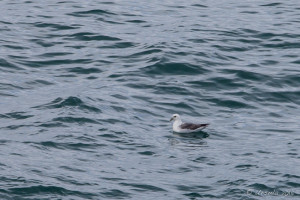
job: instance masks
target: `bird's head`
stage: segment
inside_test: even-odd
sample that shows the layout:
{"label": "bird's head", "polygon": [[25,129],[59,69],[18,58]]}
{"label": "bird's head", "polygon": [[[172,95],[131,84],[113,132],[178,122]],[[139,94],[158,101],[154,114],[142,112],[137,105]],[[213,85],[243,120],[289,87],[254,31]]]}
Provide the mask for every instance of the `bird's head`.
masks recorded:
{"label": "bird's head", "polygon": [[180,120],[180,118],[179,114],[173,114],[171,119],[169,120],[171,121],[175,120],[173,121]]}

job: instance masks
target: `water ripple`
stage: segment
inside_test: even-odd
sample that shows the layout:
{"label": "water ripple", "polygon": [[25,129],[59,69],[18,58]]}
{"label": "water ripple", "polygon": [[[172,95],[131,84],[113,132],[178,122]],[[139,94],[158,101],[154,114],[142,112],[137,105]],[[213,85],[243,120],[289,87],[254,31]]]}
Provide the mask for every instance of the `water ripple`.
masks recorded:
{"label": "water ripple", "polygon": [[[138,199],[142,198],[165,199],[295,199],[299,198],[299,159],[299,131],[300,79],[299,8],[297,0],[258,3],[231,0],[198,2],[182,1],[102,1],[88,0],[83,2],[54,0],[50,2],[32,1],[0,1],[0,30],[2,34],[0,40],[0,139],[1,199]],[[170,115],[180,113],[184,122],[210,123],[209,127],[201,132],[187,134],[173,133]]]}
{"label": "water ripple", "polygon": [[84,41],[118,41],[122,39],[118,38],[104,35],[98,35],[93,33],[87,32],[79,32],[81,33],[77,33],[67,36],[66,35],[66,40]]}

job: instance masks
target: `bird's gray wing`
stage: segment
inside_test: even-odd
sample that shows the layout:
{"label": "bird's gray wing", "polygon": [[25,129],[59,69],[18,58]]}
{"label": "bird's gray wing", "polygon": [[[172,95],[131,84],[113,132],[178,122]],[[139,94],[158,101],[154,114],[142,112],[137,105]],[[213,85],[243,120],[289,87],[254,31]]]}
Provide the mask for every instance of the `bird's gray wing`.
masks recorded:
{"label": "bird's gray wing", "polygon": [[182,129],[185,129],[194,130],[199,128],[202,127],[204,128],[208,126],[210,124],[198,124],[188,123],[184,123],[180,125],[181,130]]}

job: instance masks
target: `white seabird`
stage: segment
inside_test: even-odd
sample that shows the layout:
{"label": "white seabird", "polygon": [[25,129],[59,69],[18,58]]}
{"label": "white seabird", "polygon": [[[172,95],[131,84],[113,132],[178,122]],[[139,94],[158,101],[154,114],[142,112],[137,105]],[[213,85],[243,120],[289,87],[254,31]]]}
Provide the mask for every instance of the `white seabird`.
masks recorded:
{"label": "white seabird", "polygon": [[169,120],[172,121],[174,120],[173,125],[173,131],[179,133],[188,133],[197,132],[207,127],[210,124],[202,124],[184,123],[182,122],[180,117],[179,114],[173,114],[171,119]]}

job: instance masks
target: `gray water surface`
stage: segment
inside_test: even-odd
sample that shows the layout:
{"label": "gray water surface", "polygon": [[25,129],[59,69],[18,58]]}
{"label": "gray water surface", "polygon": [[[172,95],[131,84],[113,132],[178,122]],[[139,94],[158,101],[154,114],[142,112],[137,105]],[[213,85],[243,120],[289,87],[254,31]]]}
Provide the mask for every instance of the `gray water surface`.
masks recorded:
{"label": "gray water surface", "polygon": [[[300,131],[300,4],[298,0],[281,1],[283,2],[250,0],[237,2],[233,0],[209,1],[79,1],[14,1],[2,0],[0,4],[0,104],[0,199],[298,199],[300,195],[300,173],[299,169]],[[209,127],[202,132],[194,134],[174,134],[169,119],[173,113],[181,114],[183,121],[210,123]]]}

